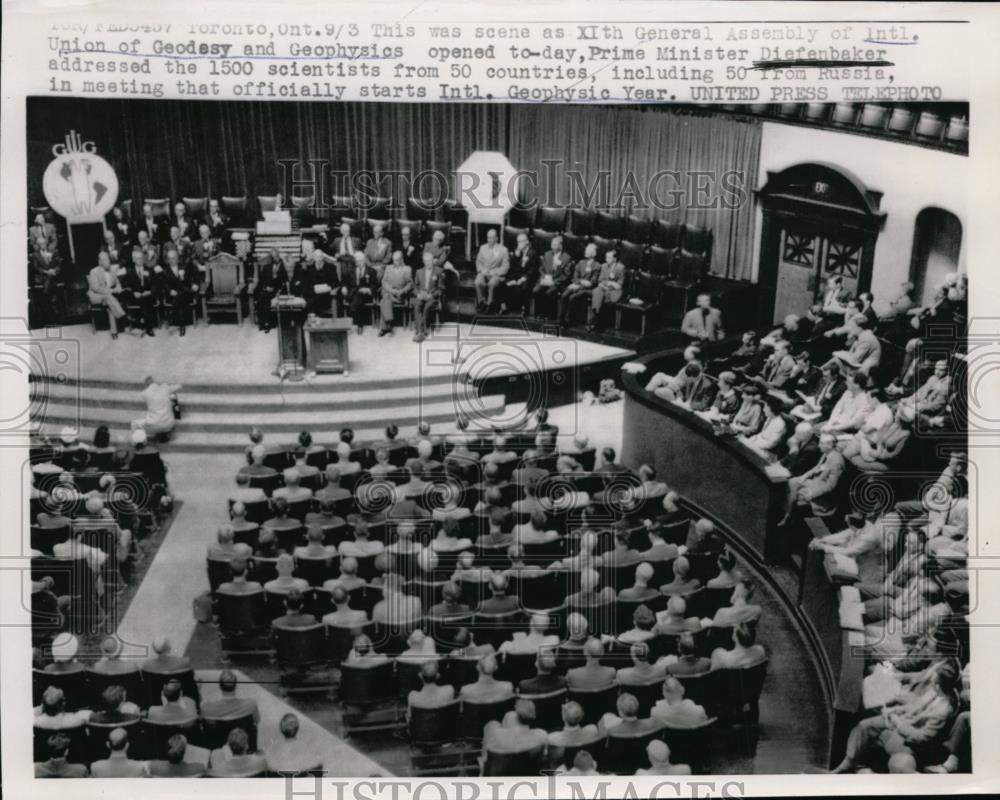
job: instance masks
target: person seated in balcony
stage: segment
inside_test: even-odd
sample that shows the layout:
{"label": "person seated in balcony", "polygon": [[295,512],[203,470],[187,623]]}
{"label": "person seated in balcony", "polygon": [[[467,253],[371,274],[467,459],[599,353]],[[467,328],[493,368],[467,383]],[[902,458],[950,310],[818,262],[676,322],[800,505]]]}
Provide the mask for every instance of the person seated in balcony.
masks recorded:
{"label": "person seated in balcony", "polygon": [[525,654],[538,652],[543,648],[553,648],[559,644],[559,636],[552,634],[546,634],[549,624],[549,615],[537,613],[530,616],[528,632],[518,631],[513,633],[511,639],[502,642],[499,649],[499,653]]}
{"label": "person seated in balcony", "polygon": [[703,418],[712,422],[729,422],[739,409],[741,400],[739,392],[735,389],[736,374],[728,369],[719,374],[717,381],[717,390],[709,408],[695,412]]}
{"label": "person seated in balcony", "polygon": [[687,603],[682,596],[674,595],[667,601],[667,608],[656,615],[657,619],[655,634],[675,636],[696,631],[702,626],[696,617],[686,617]]}
{"label": "person seated in balcony", "polygon": [[871,391],[873,386],[869,376],[861,372],[848,373],[845,382],[845,391],[832,409],[829,419],[820,427],[823,432],[836,434],[853,433],[860,429],[876,406]]}
{"label": "person seated in balcony", "polygon": [[836,439],[831,433],[823,433],[819,440],[820,456],[816,466],[799,476],[790,478],[788,482],[788,503],[785,517],[778,524],[786,524],[797,504],[806,503],[811,505],[814,512],[829,510],[837,503],[836,490],[844,473],[845,461],[842,455],[836,448]]}
{"label": "person seated in balcony", "polygon": [[598,729],[605,733],[610,733],[611,737],[628,735],[641,736],[655,733],[664,726],[655,718],[638,719],[639,704],[637,698],[629,692],[624,692],[617,697],[616,706],[617,714],[609,712],[604,714],[598,722]]}
{"label": "person seated in balcony", "polygon": [[679,676],[686,676],[701,675],[710,671],[711,663],[709,658],[697,655],[697,649],[693,635],[689,633],[682,633],[677,640],[677,659],[666,664],[666,671],[668,675]]}
{"label": "person seated in balcony", "polygon": [[363,520],[359,519],[354,522],[353,541],[342,541],[338,547],[341,558],[349,557],[364,558],[378,555],[384,551],[384,545],[381,541],[369,539],[369,525]]}
{"label": "person seated in balcony", "polygon": [[460,525],[458,520],[454,518],[447,518],[444,522],[435,538],[430,544],[431,549],[436,553],[454,553],[469,550],[473,547],[472,540],[460,536]]}
{"label": "person seated in balcony", "polygon": [[293,576],[295,565],[293,557],[285,552],[277,557],[275,568],[278,576],[264,584],[265,591],[272,594],[288,595],[291,591],[296,590],[302,593],[310,591],[308,582],[304,579]]}
{"label": "person seated in balcony", "polygon": [[763,404],[761,400],[761,392],[759,386],[754,383],[750,383],[742,388],[740,405],[730,422],[725,427],[733,433],[747,437],[756,435],[762,427],[764,420]]}
{"label": "person seated in balcony", "polygon": [[146,762],[128,758],[129,741],[128,732],[123,728],[119,727],[114,729],[108,734],[107,743],[109,754],[107,759],[94,761],[91,765],[91,778],[113,778],[117,777],[132,778],[148,777],[148,771]]}
{"label": "person seated in balcony", "polygon": [[560,538],[557,531],[547,528],[548,519],[543,510],[532,511],[528,522],[516,526],[513,531],[514,540],[522,546],[533,545],[541,545],[556,541]]}
{"label": "person seated in balcony", "polygon": [[616,598],[615,590],[610,586],[601,587],[601,579],[600,574],[596,569],[584,568],[581,572],[579,580],[580,590],[567,596],[564,603],[565,607],[572,610],[588,610],[595,607],[609,606],[615,602]]}
{"label": "person seated in balcony", "polygon": [[491,721],[484,726],[483,745],[484,754],[490,751],[505,754],[527,753],[544,749],[548,738],[547,734],[543,729],[531,727],[535,720],[536,712],[534,703],[528,700],[520,699],[515,702],[514,710],[506,715],[503,722]]}
{"label": "person seated in balcony", "polygon": [[166,682],[161,691],[161,697],[162,705],[149,707],[147,715],[149,720],[154,723],[182,725],[194,721],[198,715],[198,710],[194,700],[183,695],[181,681],[172,678]]}
{"label": "person seated in balcony", "polygon": [[701,581],[690,575],[690,563],[687,557],[679,556],[674,562],[674,580],[660,587],[661,594],[682,597],[691,594],[701,588]]}
{"label": "person seated in balcony", "polygon": [[[948,362],[944,359],[939,359],[934,364],[933,373],[913,394],[902,397],[898,405],[901,414],[910,420],[935,417],[942,413],[950,400],[952,384],[948,371]],[[909,388],[904,386],[903,391]]]}
{"label": "person seated in balcony", "polygon": [[63,733],[53,733],[46,740],[49,757],[45,762],[34,763],[34,778],[85,778],[90,773],[85,763],[68,763],[68,755],[72,740]]}
{"label": "person seated in balcony", "polygon": [[782,403],[776,398],[770,395],[765,398],[763,403],[764,421],[760,431],[753,436],[739,438],[744,444],[769,459],[776,459],[777,452],[783,444],[787,435],[787,425],[782,413]]}
{"label": "person seated in balcony", "polygon": [[350,598],[348,592],[341,586],[335,586],[331,592],[331,600],[335,610],[323,616],[322,623],[329,627],[352,629],[359,633],[368,620],[367,614],[363,610],[353,609],[349,607]]}
{"label": "person seated in balcony", "polygon": [[420,667],[420,677],[422,685],[419,690],[410,690],[407,699],[407,717],[409,718],[412,709],[434,709],[441,708],[451,703],[455,698],[455,689],[449,684],[441,684],[438,661],[427,661]]}
{"label": "person seated in balcony", "polygon": [[868,430],[864,428],[845,444],[841,451],[842,456],[863,472],[886,472],[898,461],[911,436],[912,426],[912,419],[907,416],[903,405],[898,405],[888,424],[873,430]]}
{"label": "person seated in balcony", "polygon": [[696,297],[696,306],[685,314],[681,323],[681,332],[692,339],[700,342],[709,341],[718,341],[725,338],[721,312],[712,306],[712,297],[705,292]]}
{"label": "person seated in balcony", "polygon": [[[629,654],[632,661],[632,666],[618,669],[616,681],[621,686],[648,684],[664,678],[666,674],[666,663],[664,659],[660,659],[656,664],[650,664],[650,648],[645,642],[633,642],[629,649]],[[624,641],[620,636],[618,641]],[[651,611],[648,617],[652,617]]]}
{"label": "person seated in balcony", "polygon": [[762,645],[756,643],[757,627],[756,623],[744,623],[734,627],[733,638],[733,649],[716,648],[711,655],[711,670],[735,669],[757,665],[767,659],[767,655]]}
{"label": "person seated in balcony", "polygon": [[[708,624],[713,627],[733,627],[744,624],[757,622],[761,616],[762,610],[760,606],[750,603],[756,589],[756,584],[748,578],[742,578],[733,588],[731,599],[731,605],[719,608],[712,620]],[[703,620],[703,624],[707,621]]]}
{"label": "person seated in balcony", "polygon": [[283,471],[284,486],[274,490],[271,498],[283,498],[290,504],[311,499],[313,497],[313,493],[311,489],[301,486],[300,481],[301,476],[299,472],[296,468],[289,468]]}
{"label": "person seated in balcony", "polygon": [[852,322],[857,330],[848,350],[834,352],[834,357],[863,374],[869,374],[878,367],[881,361],[882,353],[881,344],[872,329],[872,323],[866,315],[859,313],[852,318]]}

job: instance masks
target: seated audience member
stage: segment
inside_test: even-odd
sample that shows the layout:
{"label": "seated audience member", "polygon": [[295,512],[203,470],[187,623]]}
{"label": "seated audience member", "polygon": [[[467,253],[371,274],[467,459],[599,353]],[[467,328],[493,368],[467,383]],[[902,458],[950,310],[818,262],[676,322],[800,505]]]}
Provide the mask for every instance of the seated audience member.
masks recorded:
{"label": "seated audience member", "polygon": [[664,741],[654,740],[647,745],[646,752],[650,764],[650,768],[641,768],[636,771],[636,776],[660,775],[679,776],[687,776],[692,774],[691,769],[688,765],[670,763],[670,749]]}
{"label": "seated audience member", "polygon": [[378,555],[384,551],[384,544],[380,541],[370,539],[368,524],[363,520],[358,519],[354,524],[353,541],[345,540],[338,547],[341,558],[349,557],[362,558]]}
{"label": "seated audience member", "polygon": [[683,676],[704,674],[711,670],[711,661],[705,657],[698,656],[695,642],[693,637],[689,632],[679,636],[677,643],[677,660],[666,665],[666,671],[668,675],[678,675]]}
{"label": "seated audience member", "polygon": [[714,522],[706,518],[702,518],[697,520],[689,530],[685,546],[685,555],[696,553],[721,553],[725,546],[724,540],[719,535],[715,528]]}
{"label": "seated audience member", "polygon": [[285,595],[284,602],[286,613],[272,622],[272,627],[278,629],[290,629],[315,625],[317,621],[314,615],[302,612],[303,600],[303,594],[298,588],[292,588]]}
{"label": "seated audience member", "polygon": [[831,361],[821,366],[821,376],[818,383],[813,392],[807,393],[802,390],[797,392],[804,402],[795,406],[790,413],[795,417],[812,422],[829,418],[837,404],[846,390],[846,382],[843,378],[840,366],[837,362]]}
{"label": "seated audience member", "polygon": [[734,647],[728,650],[721,648],[716,648],[711,654],[711,669],[734,669],[756,665],[766,660],[767,656],[763,647],[756,643],[756,623],[745,623],[734,627],[733,639]]}
{"label": "seated audience member", "polygon": [[738,581],[734,587],[732,594],[731,605],[719,609],[710,623],[712,627],[732,627],[744,624],[757,622],[762,612],[761,606],[748,603],[753,596],[755,589],[755,583],[745,578]]}
{"label": "seated audience member", "polygon": [[234,502],[230,509],[230,525],[234,534],[234,538],[238,537],[246,540],[256,541],[259,535],[259,523],[248,521],[246,517],[247,511],[245,505],[241,502]]}
{"label": "seated audience member", "polygon": [[280,738],[273,739],[264,750],[264,754],[269,772],[284,776],[297,775],[322,769],[324,760],[324,753],[321,745],[310,737],[301,737],[299,718],[295,713],[285,713],[279,721]]}
{"label": "seated audience member", "polygon": [[236,477],[237,488],[230,493],[229,501],[235,505],[236,503],[247,504],[255,504],[267,502],[267,496],[262,488],[250,488],[250,475],[244,472],[239,472]]}
{"label": "seated audience member", "polygon": [[428,709],[440,708],[452,702],[455,698],[455,689],[449,684],[440,684],[440,675],[437,660],[428,660],[421,666],[420,675],[422,685],[420,689],[410,691],[407,699],[408,711],[413,708]]}
{"label": "seated audience member", "polygon": [[34,763],[34,778],[85,778],[89,773],[87,766],[81,763],[69,763],[67,759],[71,743],[71,739],[63,733],[54,733],[47,738],[46,743],[49,757],[45,762]]}
{"label": "seated audience member", "polygon": [[848,373],[845,382],[845,390],[833,408],[827,421],[821,425],[821,431],[825,433],[854,433],[863,425],[867,417],[874,409],[874,401],[870,393],[872,386],[871,380],[866,374],[859,372]]}
{"label": "seated audience member", "polygon": [[486,533],[480,535],[476,540],[477,545],[494,547],[508,546],[513,545],[516,535],[512,532],[507,533],[503,531],[503,527],[509,517],[503,508],[493,507],[487,517],[488,529]]}
{"label": "seated audience member", "polygon": [[240,558],[235,558],[230,562],[231,580],[220,585],[218,590],[218,594],[231,595],[253,594],[264,590],[261,584],[255,581],[247,581],[247,575],[248,563],[246,559]]}
{"label": "seated audience member", "polygon": [[841,452],[844,457],[860,470],[866,472],[885,472],[892,468],[894,462],[898,461],[911,435],[913,421],[905,416],[902,406],[898,406],[888,424],[874,431],[859,431],[852,440],[846,443]]}
{"label": "seated audience member", "polygon": [[289,504],[311,499],[313,495],[312,490],[300,485],[301,475],[297,468],[289,468],[283,471],[284,486],[274,490],[271,498],[284,498]]}
{"label": "seated audience member", "polygon": [[567,675],[568,687],[572,690],[578,689],[585,690],[596,690],[614,685],[616,676],[614,667],[600,665],[600,661],[604,654],[604,649],[599,639],[589,639],[583,647],[584,666],[568,670]]}
{"label": "seated audience member", "polygon": [[367,635],[361,634],[355,637],[352,647],[344,663],[355,668],[373,668],[391,662],[390,658],[384,654],[376,652],[370,639]]}
{"label": "seated audience member", "polygon": [[129,743],[128,732],[120,727],[112,730],[108,735],[107,744],[110,756],[106,759],[95,761],[90,765],[91,777],[98,778],[135,778],[148,777],[149,773],[145,762],[128,758]]}
{"label": "seated audience member", "polygon": [[657,732],[664,726],[656,717],[638,719],[639,704],[636,696],[628,692],[624,692],[617,697],[616,706],[617,715],[609,712],[604,714],[598,723],[599,730],[607,733],[610,738],[629,736],[640,736]]}
{"label": "seated audience member", "polygon": [[673,568],[674,576],[673,581],[660,587],[660,593],[667,595],[676,595],[680,596],[689,595],[701,588],[701,581],[696,578],[690,576],[690,563],[686,556],[679,556],[674,562]]}
{"label": "seated audience member", "polygon": [[293,576],[295,564],[293,557],[283,552],[277,559],[276,564],[277,577],[265,583],[264,588],[267,593],[286,595],[293,590],[304,593],[309,591],[309,583],[304,579]]}
{"label": "seated audience member", "polygon": [[710,406],[706,409],[696,411],[699,415],[710,421],[717,422],[729,422],[739,409],[741,400],[740,395],[735,386],[737,378],[734,372],[727,370],[719,374],[717,380],[717,390]]}
{"label": "seated audience member", "polygon": [[508,583],[507,577],[502,574],[494,574],[490,580],[491,597],[481,602],[476,612],[493,615],[510,613],[520,608],[519,597],[507,595]]}
{"label": "seated audience member", "polygon": [[683,364],[678,372],[672,376],[662,372],[655,373],[645,387],[646,391],[668,400],[675,400],[685,379],[686,367],[692,363],[700,363],[701,348],[697,345],[693,344],[684,349],[683,355]]}
{"label": "seated audience member", "polygon": [[430,546],[433,551],[439,553],[452,553],[469,550],[473,546],[471,540],[460,536],[460,527],[457,519],[450,518],[445,520],[435,539],[431,542]]}
{"label": "seated audience member", "polygon": [[[451,575],[451,580],[459,585],[468,584],[484,589],[482,585],[490,583],[496,573],[488,566],[480,566],[475,563],[475,556],[472,551],[466,551],[459,554],[455,572]],[[482,591],[475,592],[481,595]]]}
{"label": "seated audience member", "polygon": [[656,635],[680,635],[686,633],[691,633],[700,629],[701,625],[696,617],[685,617],[687,605],[683,597],[679,595],[671,595],[667,603],[667,608],[657,614],[657,624],[655,630]]}
{"label": "seated audience member", "polygon": [[863,314],[858,314],[853,317],[851,321],[853,339],[848,350],[834,352],[834,357],[843,362],[860,373],[868,375],[879,366],[882,354],[881,344],[872,329],[871,320]]}
{"label": "seated audience member", "polygon": [[[687,513],[680,508],[678,504],[680,498],[678,493],[674,491],[668,491],[664,497],[662,503],[663,514],[659,515],[654,519],[644,519],[643,523],[650,535],[656,530],[656,539],[651,539],[651,548],[641,554],[645,560],[654,561],[666,560],[675,558],[678,553],[668,549],[660,549],[656,547],[663,542],[659,529],[666,526],[670,526],[688,518]],[[665,548],[673,547],[673,545],[665,545]]]}
{"label": "seated audience member", "polygon": [[901,702],[884,707],[881,714],[865,718],[853,728],[848,739],[846,755],[841,763],[834,769],[834,773],[854,772],[860,768],[872,766],[871,759],[876,756],[914,755],[913,748],[931,743],[945,731],[956,709],[954,697],[958,682],[958,670],[952,661],[943,661],[940,669],[932,670],[920,686],[912,686]]}
{"label": "seated audience member", "polygon": [[495,654],[495,647],[489,643],[477,645],[474,639],[474,629],[463,626],[455,632],[452,642],[456,647],[449,653],[456,658],[476,658],[480,659],[486,656]]}
{"label": "seated audience member", "polygon": [[520,699],[515,702],[514,710],[506,715],[502,723],[494,720],[484,725],[483,748],[484,753],[488,751],[511,754],[544,750],[548,736],[544,730],[530,727],[535,720],[536,713],[534,703],[528,700]]}
{"label": "seated audience member", "polygon": [[205,773],[205,766],[195,761],[185,761],[184,756],[187,751],[187,737],[177,732],[167,740],[167,750],[165,759],[149,762],[149,777],[154,778],[201,778]]}
{"label": "seated audience member", "polygon": [[460,602],[461,598],[461,590],[456,583],[449,581],[441,588],[442,598],[442,602],[436,604],[431,607],[428,612],[428,616],[432,618],[446,618],[466,614],[471,610],[468,605]]}
{"label": "seated audience member", "polygon": [[624,644],[628,644],[647,641],[655,636],[656,618],[653,612],[645,605],[639,605],[633,613],[633,628],[623,632],[617,636],[617,640]]}
{"label": "seated audience member", "polygon": [[797,504],[809,504],[815,513],[822,513],[835,509],[837,502],[836,491],[845,470],[845,462],[843,456],[836,448],[836,439],[831,433],[825,433],[820,436],[819,443],[820,457],[815,466],[801,475],[788,479],[788,504],[785,516],[779,524],[787,523]]}
{"label": "seated audience member", "polygon": [[558,645],[559,639],[557,635],[545,633],[549,626],[549,615],[540,613],[531,615],[528,632],[518,631],[513,632],[511,639],[502,642],[499,651],[501,653],[524,654],[537,652],[542,648],[553,648]]}
{"label": "seated audience member", "polygon": [[635,585],[623,589],[618,592],[618,600],[643,603],[657,598],[661,595],[657,589],[648,585],[654,576],[654,568],[646,561],[642,561],[635,569]]}
{"label": "seated audience member", "polygon": [[896,393],[903,395],[899,402],[899,407],[904,416],[912,421],[920,417],[928,418],[940,415],[948,403],[951,395],[951,379],[948,373],[948,362],[944,358],[934,362],[933,372],[919,388],[913,394],[905,395],[906,390],[912,387],[904,384]]}
{"label": "seated audience member", "polygon": [[252,446],[249,456],[250,464],[240,469],[239,474],[243,474],[248,476],[248,478],[256,478],[260,480],[272,480],[278,475],[276,470],[263,464],[267,451],[263,444],[259,443]]}
{"label": "seated audience member", "polygon": [[768,390],[775,391],[783,391],[795,374],[796,362],[790,352],[788,341],[778,340],[773,344],[773,352],[764,363],[760,378],[765,384]]}
{"label": "seated audience member", "polygon": [[650,654],[649,647],[644,643],[639,642],[631,645],[629,652],[633,666],[617,669],[616,681],[620,686],[641,685],[663,680],[666,674],[666,664],[662,659],[654,665],[649,662]]}
{"label": "seated audience member", "polygon": [[350,598],[343,586],[335,586],[331,592],[331,600],[334,606],[335,610],[323,616],[322,620],[323,624],[332,627],[346,628],[359,631],[368,621],[366,611],[351,609],[349,603]]}
{"label": "seated audience member", "polygon": [[[128,701],[125,690],[122,686],[114,685],[106,688],[102,694],[101,701],[101,709],[89,715],[89,721],[102,725],[131,723],[139,719],[141,715],[141,710],[134,702]],[[39,727],[39,721],[37,717],[34,724]]]}
{"label": "seated audience member", "polygon": [[275,541],[281,531],[298,531],[301,527],[301,521],[288,517],[289,509],[289,502],[284,498],[278,497],[271,500],[271,508],[274,516],[263,523],[261,530],[262,534],[265,532],[270,533]]}
{"label": "seated audience member", "polygon": [[562,718],[564,725],[562,729],[548,734],[548,743],[550,751],[555,748],[561,750],[568,748],[585,747],[596,744],[603,739],[603,735],[595,724],[583,725],[584,711],[581,705],[575,701],[569,701],[562,705]]}
{"label": "seated audience member", "polygon": [[629,473],[630,469],[616,460],[617,456],[615,449],[611,447],[603,447],[600,452],[599,464],[594,471],[600,474],[608,474]]}
{"label": "seated audience member", "polygon": [[756,435],[763,425],[764,415],[759,387],[755,383],[750,383],[743,388],[740,406],[732,417],[728,424],[728,429],[739,436],[750,437]]}
{"label": "seated audience member", "polygon": [[267,761],[263,755],[249,752],[249,741],[247,733],[241,728],[234,728],[228,734],[226,746],[215,750],[211,753],[207,775],[211,777],[224,778],[244,778],[261,776],[267,769]]}
{"label": "seated audience member", "polygon": [[341,487],[339,483],[341,476],[340,471],[336,465],[331,464],[327,466],[325,471],[326,485],[314,494],[314,499],[319,503],[321,510],[329,509],[331,513],[338,503],[349,499],[353,496],[350,491]]}
{"label": "seated audience member", "polygon": [[308,526],[306,535],[307,545],[296,547],[293,552],[293,556],[296,561],[300,559],[334,559],[337,555],[337,548],[333,545],[324,545],[324,534],[321,526]]}
{"label": "seated audience member", "polygon": [[366,581],[357,575],[358,563],[355,558],[350,556],[341,559],[339,567],[339,577],[325,581],[322,588],[326,591],[332,592],[339,587],[348,593],[367,584]]}
{"label": "seated audience member", "polygon": [[502,464],[506,464],[517,460],[518,457],[515,451],[506,449],[507,442],[506,437],[500,434],[495,434],[493,438],[493,449],[481,457],[481,460],[484,465],[489,463]]}
{"label": "seated audience member", "polygon": [[372,621],[391,627],[404,628],[419,621],[422,616],[422,604],[419,597],[405,594],[400,576],[389,573],[384,576],[383,591],[383,599],[374,606],[372,613]]}
{"label": "seated audience member", "polygon": [[518,683],[517,692],[521,695],[537,695],[550,694],[567,688],[567,680],[564,676],[557,674],[557,664],[555,652],[551,650],[539,650],[535,661],[536,675],[530,678],[524,679]]}
{"label": "seated audience member", "polygon": [[[35,728],[49,730],[59,730],[77,728],[84,724],[91,716],[91,712],[85,709],[73,712],[67,712],[65,706],[65,695],[62,689],[52,686],[48,686],[43,693],[40,709],[35,709],[33,724]],[[119,687],[107,687],[118,689],[124,696],[124,691]],[[116,697],[116,708],[121,701]]]}
{"label": "seated audience member", "polygon": [[569,609],[590,609],[596,606],[608,606],[616,601],[616,594],[613,588],[609,586],[601,587],[600,573],[594,569],[582,569],[580,577],[580,590],[566,597],[564,605]]}
{"label": "seated audience member", "polygon": [[89,667],[89,672],[102,676],[123,675],[130,675],[139,671],[139,665],[133,660],[122,660],[121,656],[123,648],[120,640],[112,636],[108,636],[101,641],[101,658]]}
{"label": "seated audience member", "polygon": [[719,573],[714,577],[707,581],[706,587],[710,589],[732,589],[742,579],[742,575],[738,569],[735,555],[728,549],[724,549],[717,559],[717,565],[719,569]]}
{"label": "seated audience member", "polygon": [[641,554],[630,546],[631,537],[625,523],[617,523],[614,535],[614,547],[601,555],[603,566],[622,567],[638,564],[641,559]]}
{"label": "seated audience member", "polygon": [[820,456],[816,431],[811,422],[801,421],[795,427],[786,444],[787,453],[779,462],[789,473],[793,477],[801,475],[814,467],[818,461]]}
{"label": "seated audience member", "polygon": [[782,414],[782,406],[780,401],[768,395],[763,404],[764,422],[759,432],[742,440],[745,444],[769,458],[774,458],[784,442],[787,435],[787,426]]}
{"label": "seated audience member", "polygon": [[198,710],[194,700],[183,695],[181,682],[171,678],[163,687],[161,694],[162,705],[150,707],[148,711],[148,719],[153,722],[168,724],[181,724],[194,721],[198,715]]}
{"label": "seated audience member", "polygon": [[889,658],[894,659],[911,654],[908,643],[926,636],[940,625],[951,613],[951,607],[943,601],[942,588],[936,581],[917,575],[893,598],[886,603],[877,598],[865,605],[866,622],[864,630],[866,652],[873,658]]}
{"label": "seated audience member", "polygon": [[226,560],[230,561],[235,558],[248,559],[252,554],[252,549],[248,544],[234,542],[235,534],[232,525],[227,524],[219,527],[217,534],[217,542],[208,546],[207,557],[214,560]]}
{"label": "seated audience member", "polygon": [[585,750],[580,750],[575,754],[572,767],[559,774],[563,774],[569,776],[597,776],[601,774],[596,767],[596,763],[590,753]]}
{"label": "seated audience member", "polygon": [[336,445],[335,451],[337,458],[335,465],[338,473],[340,477],[357,474],[362,471],[362,466],[359,461],[350,460],[353,452],[350,443],[342,441]]}
{"label": "seated audience member", "polygon": [[682,727],[695,727],[707,722],[708,716],[703,706],[699,705],[684,697],[685,689],[683,685],[676,677],[670,676],[664,682],[662,690],[663,698],[655,703],[650,712],[650,717],[665,725],[675,728]]}
{"label": "seated audience member", "polygon": [[218,720],[223,721],[241,719],[248,716],[252,717],[255,723],[260,723],[260,713],[255,700],[237,695],[238,678],[235,673],[228,669],[223,669],[220,673],[218,680],[220,695],[219,699],[203,702],[201,710],[201,717],[206,720]]}
{"label": "seated audience member", "polygon": [[480,658],[477,665],[478,675],[477,680],[473,683],[462,686],[460,692],[461,699],[482,703],[498,703],[514,696],[513,684],[508,681],[499,681],[493,676],[497,669],[497,661],[494,655],[490,654]]}
{"label": "seated audience member", "polygon": [[[142,668],[144,672],[156,674],[170,674],[193,669],[189,658],[185,656],[177,656],[172,653],[172,643],[170,639],[164,636],[157,636],[152,640],[151,647],[155,655],[143,662]],[[196,703],[200,698],[195,698]]]}

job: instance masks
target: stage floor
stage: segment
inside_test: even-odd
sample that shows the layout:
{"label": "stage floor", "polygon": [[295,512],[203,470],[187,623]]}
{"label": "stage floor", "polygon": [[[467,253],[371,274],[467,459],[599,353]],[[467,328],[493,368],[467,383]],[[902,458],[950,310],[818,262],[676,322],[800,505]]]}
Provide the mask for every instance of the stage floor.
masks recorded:
{"label": "stage floor", "polygon": [[[429,379],[439,381],[471,370],[475,375],[492,377],[557,368],[570,368],[633,356],[633,351],[559,336],[476,323],[448,323],[421,344],[414,343],[412,332],[397,329],[393,336],[378,337],[376,328],[367,327],[362,335],[349,333],[350,374],[322,374],[308,377],[306,384],[326,387],[345,386],[361,389],[366,385]],[[79,345],[79,379],[129,383],[141,382],[146,375],[187,386],[261,386],[279,380],[272,375],[278,361],[277,332],[264,333],[246,323],[242,326],[220,324],[191,327],[183,338],[174,330],[157,330],[155,338],[126,334],[113,341],[106,331],[93,332],[88,324],[62,328],[61,337]],[[461,367],[455,368],[455,356],[465,359]],[[45,336],[45,329],[32,332],[37,339]]]}

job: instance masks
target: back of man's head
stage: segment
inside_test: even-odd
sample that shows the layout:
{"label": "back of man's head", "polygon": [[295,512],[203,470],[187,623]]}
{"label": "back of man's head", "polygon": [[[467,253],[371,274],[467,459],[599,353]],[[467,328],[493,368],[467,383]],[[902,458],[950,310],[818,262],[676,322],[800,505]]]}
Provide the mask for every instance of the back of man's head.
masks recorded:
{"label": "back of man's head", "polygon": [[182,695],[182,690],[181,683],[177,680],[171,679],[163,687],[162,692],[163,700],[168,703],[178,702]]}
{"label": "back of man's head", "polygon": [[242,728],[237,727],[231,730],[227,738],[227,744],[233,756],[241,756],[247,753],[249,746],[249,740],[246,731]]}
{"label": "back of man's head", "polygon": [[110,752],[123,752],[128,746],[128,734],[126,730],[120,727],[112,730],[108,736],[108,744]]}
{"label": "back of man's head", "polygon": [[171,764],[176,765],[182,763],[186,750],[187,744],[187,740],[185,736],[181,734],[175,734],[168,739],[166,753],[167,761]]}
{"label": "back of man's head", "polygon": [[520,699],[516,702],[514,710],[519,723],[530,726],[534,721],[536,717],[536,711],[534,703],[528,700]]}

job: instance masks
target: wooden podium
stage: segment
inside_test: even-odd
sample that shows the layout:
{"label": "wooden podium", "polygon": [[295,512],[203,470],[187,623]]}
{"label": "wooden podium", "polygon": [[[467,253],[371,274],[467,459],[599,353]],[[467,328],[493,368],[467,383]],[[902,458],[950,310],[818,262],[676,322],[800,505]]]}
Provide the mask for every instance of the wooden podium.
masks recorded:
{"label": "wooden podium", "polygon": [[292,379],[301,379],[304,362],[303,327],[306,315],[306,304],[304,299],[290,295],[279,295],[272,300],[272,307],[276,312],[277,317],[279,361],[275,373],[280,377],[288,376]]}
{"label": "wooden podium", "polygon": [[348,334],[354,323],[348,318],[315,318],[307,322],[303,328],[305,335],[306,367],[311,374],[323,372],[349,374],[349,357]]}

